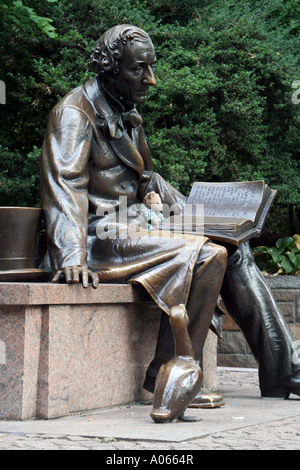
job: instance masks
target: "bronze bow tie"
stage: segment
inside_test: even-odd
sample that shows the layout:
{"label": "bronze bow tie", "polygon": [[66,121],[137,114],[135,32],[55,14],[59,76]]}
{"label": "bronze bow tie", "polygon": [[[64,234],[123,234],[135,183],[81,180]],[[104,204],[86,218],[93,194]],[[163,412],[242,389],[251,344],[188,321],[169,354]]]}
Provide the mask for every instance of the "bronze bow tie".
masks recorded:
{"label": "bronze bow tie", "polygon": [[106,117],[104,124],[103,124],[105,132],[108,131],[110,136],[117,139],[121,137],[124,131],[124,124],[128,124],[132,127],[137,127],[143,123],[143,120],[135,108],[131,110],[126,112],[121,113],[121,115],[116,114]]}
{"label": "bronze bow tie", "polygon": [[136,109],[132,109],[132,110],[125,112],[122,113],[122,119],[124,123],[129,123],[133,128],[137,127],[143,123],[143,120],[139,113],[138,113]]}

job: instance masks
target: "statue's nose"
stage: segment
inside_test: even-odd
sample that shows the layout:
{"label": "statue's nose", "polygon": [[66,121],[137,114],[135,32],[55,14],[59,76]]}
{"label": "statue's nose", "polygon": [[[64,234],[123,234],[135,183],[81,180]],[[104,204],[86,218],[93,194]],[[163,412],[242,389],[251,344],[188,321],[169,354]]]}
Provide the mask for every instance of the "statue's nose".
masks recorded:
{"label": "statue's nose", "polygon": [[145,74],[143,81],[146,85],[147,84],[151,86],[155,86],[156,84],[156,80],[153,71],[153,70],[150,66],[146,69]]}

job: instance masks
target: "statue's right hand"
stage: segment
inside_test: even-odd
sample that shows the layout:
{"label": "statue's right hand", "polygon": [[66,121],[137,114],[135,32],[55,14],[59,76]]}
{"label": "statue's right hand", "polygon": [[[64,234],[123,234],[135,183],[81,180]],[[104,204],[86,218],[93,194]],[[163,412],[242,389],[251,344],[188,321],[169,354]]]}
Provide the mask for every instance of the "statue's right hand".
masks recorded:
{"label": "statue's right hand", "polygon": [[53,283],[58,283],[64,280],[68,284],[77,284],[81,282],[84,288],[88,287],[90,281],[94,289],[98,288],[99,282],[99,278],[97,273],[91,271],[87,268],[83,266],[69,266],[57,271],[56,272],[51,281]]}

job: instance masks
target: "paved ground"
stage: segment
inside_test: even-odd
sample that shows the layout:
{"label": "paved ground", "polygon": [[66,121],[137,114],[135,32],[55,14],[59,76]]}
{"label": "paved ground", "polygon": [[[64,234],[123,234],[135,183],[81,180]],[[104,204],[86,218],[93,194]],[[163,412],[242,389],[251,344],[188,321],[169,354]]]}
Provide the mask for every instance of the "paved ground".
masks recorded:
{"label": "paved ground", "polygon": [[150,404],[134,404],[102,410],[75,414],[68,417],[48,421],[32,420],[20,422],[0,421],[0,450],[102,450],[110,451],[105,457],[121,455],[120,451],[127,450],[126,455],[141,455],[136,451],[176,451],[177,454],[186,456],[188,451],[194,455],[192,451],[208,450],[300,450],[300,399],[294,396],[289,400],[261,400],[259,392],[257,371],[253,369],[218,368],[219,390],[224,397],[226,405],[220,409],[199,410],[189,409],[187,414],[195,416],[201,420],[196,423],[174,423],[161,425],[153,423],[149,415],[151,408]]}

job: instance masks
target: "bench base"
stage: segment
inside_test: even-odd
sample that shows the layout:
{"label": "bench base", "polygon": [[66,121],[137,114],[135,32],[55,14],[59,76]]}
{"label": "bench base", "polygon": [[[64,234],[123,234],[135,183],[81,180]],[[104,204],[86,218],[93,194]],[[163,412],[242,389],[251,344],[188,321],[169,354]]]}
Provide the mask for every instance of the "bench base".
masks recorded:
{"label": "bench base", "polygon": [[[96,289],[84,289],[80,286],[34,283],[0,283],[0,419],[21,420],[35,417],[45,419],[65,416],[70,413],[149,399],[153,396],[142,388],[146,370],[154,355],[160,320],[161,312],[142,287],[125,284],[103,284]],[[216,375],[217,337],[210,332],[205,345],[202,366],[205,376],[204,386],[212,390],[216,390]]]}

